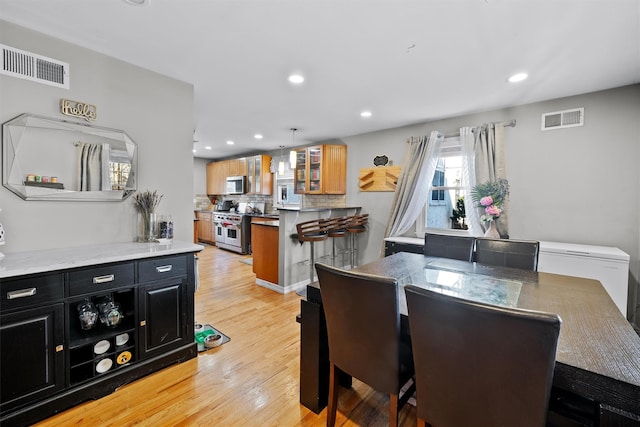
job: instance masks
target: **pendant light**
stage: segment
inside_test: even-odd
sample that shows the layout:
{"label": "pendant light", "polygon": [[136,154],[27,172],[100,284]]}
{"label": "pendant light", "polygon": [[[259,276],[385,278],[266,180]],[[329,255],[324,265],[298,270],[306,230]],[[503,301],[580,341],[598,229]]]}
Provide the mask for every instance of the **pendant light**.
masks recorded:
{"label": "pendant light", "polygon": [[279,176],[283,176],[285,172],[285,164],[283,156],[283,151],[284,145],[280,145],[281,154],[280,156],[280,160],[278,164],[278,174]]}
{"label": "pendant light", "polygon": [[[295,149],[292,149],[289,153],[289,159],[290,167],[292,170],[296,168],[297,153]],[[292,134],[292,148],[295,147],[295,131],[297,131],[297,128],[291,128]]]}

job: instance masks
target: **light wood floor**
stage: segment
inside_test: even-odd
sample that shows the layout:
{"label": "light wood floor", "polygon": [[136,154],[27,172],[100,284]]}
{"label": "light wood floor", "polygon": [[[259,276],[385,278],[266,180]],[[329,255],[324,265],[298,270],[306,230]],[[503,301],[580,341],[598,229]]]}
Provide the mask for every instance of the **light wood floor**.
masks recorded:
{"label": "light wood floor", "polygon": [[[238,261],[246,257],[208,246],[199,255],[200,287],[196,294],[195,302],[196,322],[209,323],[231,337],[231,341],[222,346],[199,354],[197,358],[172,366],[122,387],[115,392],[96,401],[87,402],[41,422],[38,426],[62,426],[77,425],[112,426],[324,426],[326,422],[326,409],[317,415],[299,404],[299,324],[294,320],[300,309],[300,297],[294,292],[283,295],[256,285],[252,267]],[[351,390],[341,389],[336,425],[388,426],[388,398],[355,380]],[[407,405],[400,414],[400,426],[414,426],[416,422],[415,408]]]}

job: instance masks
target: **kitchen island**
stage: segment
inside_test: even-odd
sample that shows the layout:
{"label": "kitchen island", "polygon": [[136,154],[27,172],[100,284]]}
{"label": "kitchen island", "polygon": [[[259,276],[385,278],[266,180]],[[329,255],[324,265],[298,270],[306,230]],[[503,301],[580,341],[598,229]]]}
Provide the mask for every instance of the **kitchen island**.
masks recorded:
{"label": "kitchen island", "polygon": [[[297,236],[296,224],[315,219],[346,216],[359,214],[362,207],[356,206],[329,206],[325,207],[295,208],[277,208],[279,214],[278,253],[278,286],[275,290],[282,293],[286,293],[304,288],[309,282],[309,263],[310,247],[308,243],[301,244]],[[327,240],[315,243],[315,261],[331,263],[332,237]],[[336,239],[336,251],[342,254],[347,247],[347,238]],[[344,266],[343,258],[338,258],[338,266]]]}
{"label": "kitchen island", "polygon": [[253,262],[253,271],[256,275],[256,283],[263,286],[273,289],[277,289],[279,277],[278,273],[279,221],[277,220],[265,220],[261,218],[252,218],[251,231]]}

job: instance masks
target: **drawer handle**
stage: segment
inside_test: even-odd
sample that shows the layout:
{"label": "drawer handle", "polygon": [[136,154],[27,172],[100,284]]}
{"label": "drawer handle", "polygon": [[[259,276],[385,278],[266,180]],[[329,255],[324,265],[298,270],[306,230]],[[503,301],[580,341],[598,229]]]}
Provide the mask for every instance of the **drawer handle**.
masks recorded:
{"label": "drawer handle", "polygon": [[172,269],[172,265],[166,265],[162,266],[158,266],[156,267],[156,271],[159,273],[170,272]]}
{"label": "drawer handle", "polygon": [[31,288],[29,289],[24,289],[7,292],[7,299],[10,300],[21,298],[28,297],[36,295],[36,288]]}
{"label": "drawer handle", "polygon": [[113,274],[108,274],[110,275],[98,276],[93,278],[93,284],[99,284],[111,282],[115,280],[115,275]]}

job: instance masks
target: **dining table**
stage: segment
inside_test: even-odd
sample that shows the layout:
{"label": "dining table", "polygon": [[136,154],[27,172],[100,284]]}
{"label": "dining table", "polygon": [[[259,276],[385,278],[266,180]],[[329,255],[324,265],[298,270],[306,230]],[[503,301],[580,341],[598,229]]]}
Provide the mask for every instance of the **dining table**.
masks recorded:
{"label": "dining table", "polygon": [[[354,268],[352,271],[394,278],[398,284],[398,305],[401,323],[406,326],[408,321],[404,286],[409,284],[466,299],[501,306],[559,314],[562,322],[557,348],[549,415],[570,422],[585,422],[577,425],[624,426],[640,426],[640,338],[630,323],[622,315],[600,282],[591,279],[482,264],[404,252],[400,252]],[[318,414],[327,405],[329,354],[320,286],[315,282],[307,286],[306,296],[301,302],[301,310],[298,320],[301,325],[300,380],[300,403]],[[340,382],[349,387],[351,379],[345,375]]]}

